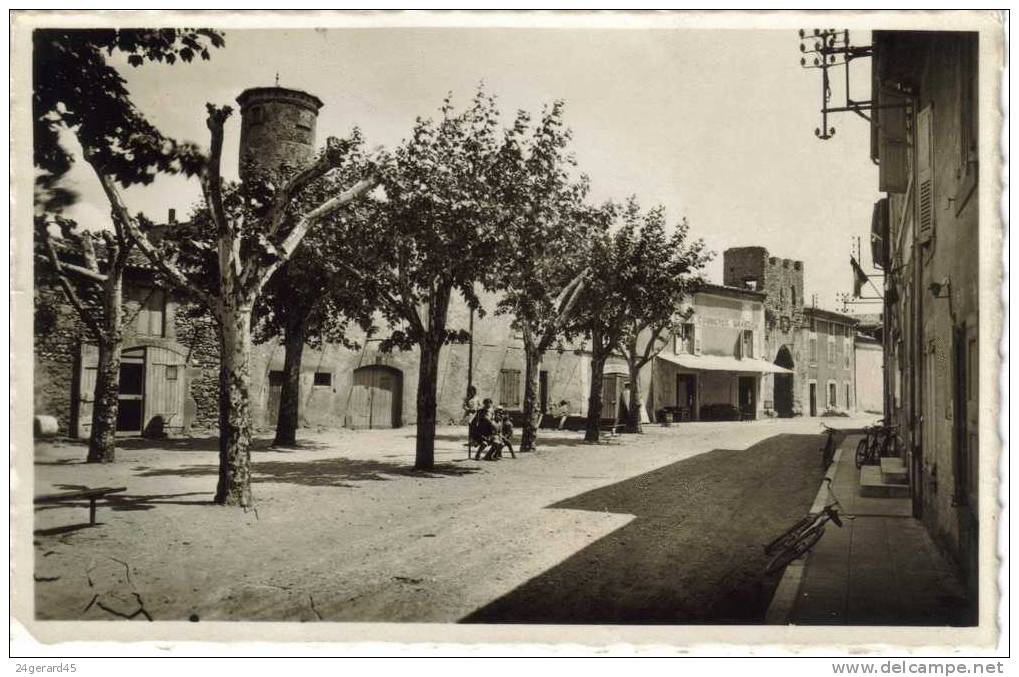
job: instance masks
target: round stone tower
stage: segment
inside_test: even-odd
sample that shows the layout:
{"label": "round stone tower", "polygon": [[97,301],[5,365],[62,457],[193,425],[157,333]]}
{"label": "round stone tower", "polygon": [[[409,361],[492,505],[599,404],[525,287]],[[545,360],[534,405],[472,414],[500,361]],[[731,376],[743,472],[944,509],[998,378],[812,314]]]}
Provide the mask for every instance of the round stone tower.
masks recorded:
{"label": "round stone tower", "polygon": [[285,165],[292,169],[302,167],[310,161],[314,152],[317,115],[323,104],[316,96],[301,91],[279,87],[258,87],[245,90],[236,98],[240,108],[242,122],[240,142],[240,176],[243,182],[254,172],[265,171],[274,171]]}

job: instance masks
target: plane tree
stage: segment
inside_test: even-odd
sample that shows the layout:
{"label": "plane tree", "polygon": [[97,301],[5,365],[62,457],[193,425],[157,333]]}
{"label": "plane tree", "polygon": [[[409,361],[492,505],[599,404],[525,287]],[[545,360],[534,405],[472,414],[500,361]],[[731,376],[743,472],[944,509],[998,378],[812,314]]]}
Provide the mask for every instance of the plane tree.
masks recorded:
{"label": "plane tree", "polygon": [[506,211],[501,237],[497,284],[501,293],[496,312],[512,315],[514,327],[522,337],[525,366],[521,451],[534,451],[541,415],[538,400],[539,374],[544,353],[568,337],[572,316],[585,287],[590,271],[585,253],[591,234],[606,225],[598,210],[587,207],[588,181],[585,176],[575,176],[576,161],[567,151],[571,135],[564,121],[562,101],[545,109],[537,124],[532,127],[529,113],[520,111],[500,153],[504,180],[500,198]]}
{"label": "plane tree", "polygon": [[39,29],[33,32],[33,158],[36,169],[34,234],[37,254],[50,277],[55,280],[98,348],[98,366],[87,461],[105,463],[114,461],[122,341],[128,321],[123,306],[123,279],[134,244],[121,222],[114,218],[113,229],[92,232],[60,216],[79,196],[62,182],[75,160],[75,151],[66,147],[60,135],[69,131],[90,164],[122,186],[151,183],[159,174],[197,173],[200,155],[194,145],[178,142],[161,134],[132,102],[124,79],[109,58],[124,57],[133,68],[153,61],[170,64],[210,58],[210,50],[224,45],[222,33],[207,29]]}
{"label": "plane tree", "polygon": [[466,109],[457,111],[449,97],[443,102],[438,119],[417,119],[410,136],[380,162],[379,176],[384,195],[373,200],[363,219],[348,231],[352,254],[339,261],[352,274],[377,285],[379,310],[392,331],[381,343],[381,350],[418,348],[420,362],[417,392],[415,469],[433,468],[437,407],[438,365],[443,345],[468,340],[468,333],[448,327],[448,309],[454,293],[459,294],[473,310],[481,310],[475,287],[492,288],[499,247],[498,231],[505,217],[498,197],[502,180],[499,154],[501,143],[497,109],[493,98],[480,89]]}
{"label": "plane tree", "polygon": [[[301,365],[305,347],[321,347],[326,341],[355,350],[359,345],[350,337],[352,325],[361,329],[366,337],[374,331],[375,292],[372,276],[351,275],[339,262],[353,253],[347,229],[361,218],[357,213],[366,203],[359,201],[332,215],[318,228],[311,231],[289,260],[269,279],[255,307],[254,338],[256,343],[281,341],[284,348],[284,363],[274,446],[296,446],[300,415],[300,383]],[[309,194],[300,198],[306,202],[316,202],[319,194],[337,190],[336,182],[343,179],[329,176],[310,187]]]}
{"label": "plane tree", "polygon": [[[225,125],[233,109],[207,104],[207,124],[210,134],[210,149],[199,168],[204,208],[197,212],[192,225],[211,235],[181,247],[181,239],[171,235],[153,239],[141,220],[130,212],[122,197],[116,180],[97,163],[92,165],[113,208],[113,221],[120,224],[168,282],[187,293],[209,310],[217,326],[221,353],[220,382],[220,442],[219,475],[215,503],[247,507],[252,505],[250,478],[251,413],[250,380],[253,310],[258,297],[267,282],[292,256],[308,232],[377,185],[375,173],[360,151],[360,138],[328,139],[325,150],[283,183],[257,181],[234,188],[224,185],[220,169]],[[360,176],[338,192],[332,192],[314,207],[301,204],[297,199],[315,182],[350,161],[359,166],[349,174]],[[200,259],[211,265],[186,265]],[[198,249],[198,258],[187,249]]]}
{"label": "plane tree", "polygon": [[673,227],[671,235],[666,233],[666,217],[664,208],[659,206],[642,213],[632,198],[624,213],[628,224],[620,231],[635,242],[625,248],[633,253],[627,261],[618,261],[624,265],[620,279],[624,316],[617,350],[626,359],[630,378],[630,394],[626,424],[628,432],[642,433],[641,370],[665,348],[669,338],[690,316],[690,311],[684,310],[683,302],[703,281],[699,273],[711,257],[702,240],[689,241],[689,225],[685,219]]}

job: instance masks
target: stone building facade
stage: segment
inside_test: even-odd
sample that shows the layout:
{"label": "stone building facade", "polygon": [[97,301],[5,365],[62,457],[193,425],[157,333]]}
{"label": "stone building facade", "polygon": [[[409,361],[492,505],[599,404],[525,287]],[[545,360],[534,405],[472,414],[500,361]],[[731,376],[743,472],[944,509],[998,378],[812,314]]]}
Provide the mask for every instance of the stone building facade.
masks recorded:
{"label": "stone building facade", "polygon": [[[118,420],[118,433],[123,435],[188,433],[193,426],[204,427],[216,425],[218,418],[218,377],[219,349],[215,329],[208,318],[182,306],[180,299],[154,285],[152,272],[137,255],[125,274],[124,293],[125,333],[123,355],[121,405]],[[86,327],[57,286],[37,280],[35,291],[35,312],[33,394],[35,413],[56,417],[61,434],[85,438],[89,435],[97,362],[97,350]]]}
{"label": "stone building facade", "polygon": [[[933,536],[961,566],[967,576],[974,602],[977,592],[981,444],[978,433],[981,411],[993,411],[993,402],[980,401],[980,362],[994,357],[979,354],[980,336],[988,319],[980,314],[979,282],[985,265],[993,266],[993,256],[981,253],[981,246],[993,247],[979,224],[978,70],[979,36],[976,32],[932,32],[874,31],[872,70],[875,103],[882,106],[871,130],[871,155],[879,167],[878,201],[872,229],[876,264],[885,270],[884,358],[886,374],[885,388],[891,417],[898,423],[909,471],[914,515],[922,519]],[[982,224],[990,231],[998,224]],[[992,556],[992,546],[983,551]]]}
{"label": "stone building facade", "polygon": [[763,379],[763,406],[781,417],[799,416],[810,411],[805,409],[803,389],[799,385],[809,380],[804,340],[802,332],[804,303],[803,262],[771,256],[766,248],[753,246],[726,249],[723,256],[724,284],[728,286],[753,289],[764,293],[765,318],[763,356],[777,365],[792,371],[791,374],[768,375]]}

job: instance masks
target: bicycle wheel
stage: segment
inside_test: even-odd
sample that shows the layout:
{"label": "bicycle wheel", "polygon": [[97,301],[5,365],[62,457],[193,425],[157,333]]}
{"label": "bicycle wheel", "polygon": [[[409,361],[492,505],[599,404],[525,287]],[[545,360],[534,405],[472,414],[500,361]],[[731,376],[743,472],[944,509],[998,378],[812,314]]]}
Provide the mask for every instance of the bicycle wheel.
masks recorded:
{"label": "bicycle wheel", "polygon": [[770,555],[775,551],[790,545],[800,538],[802,534],[817,517],[816,513],[810,513],[801,519],[789,529],[777,538],[767,545],[764,549],[765,554]]}
{"label": "bicycle wheel", "polygon": [[855,459],[856,466],[859,470],[865,464],[868,458],[868,448],[869,450],[868,438],[864,438],[859,442],[856,450]]}
{"label": "bicycle wheel", "polygon": [[825,526],[821,524],[804,531],[797,541],[789,546],[782,549],[771,559],[765,569],[765,575],[769,575],[784,568],[790,563],[808,553],[820,539],[824,532]]}

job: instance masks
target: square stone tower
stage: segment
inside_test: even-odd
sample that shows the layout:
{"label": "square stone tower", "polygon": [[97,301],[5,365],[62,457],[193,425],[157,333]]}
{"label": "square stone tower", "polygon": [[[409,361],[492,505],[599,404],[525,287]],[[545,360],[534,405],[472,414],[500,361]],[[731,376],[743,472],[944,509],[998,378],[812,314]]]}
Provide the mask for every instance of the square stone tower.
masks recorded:
{"label": "square stone tower", "polygon": [[786,368],[794,369],[796,375],[777,375],[765,378],[764,392],[765,408],[774,410],[781,416],[790,416],[802,412],[798,385],[806,376],[806,363],[802,335],[799,329],[803,322],[804,294],[803,263],[799,261],[771,256],[766,248],[752,246],[726,249],[723,256],[724,284],[728,286],[753,289],[765,292],[765,359]]}

